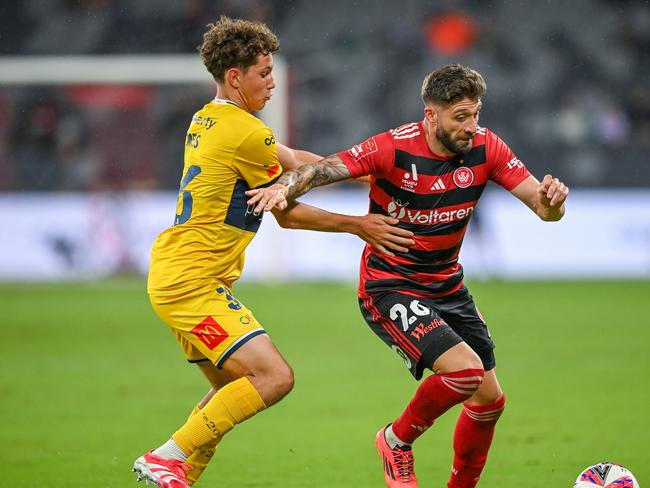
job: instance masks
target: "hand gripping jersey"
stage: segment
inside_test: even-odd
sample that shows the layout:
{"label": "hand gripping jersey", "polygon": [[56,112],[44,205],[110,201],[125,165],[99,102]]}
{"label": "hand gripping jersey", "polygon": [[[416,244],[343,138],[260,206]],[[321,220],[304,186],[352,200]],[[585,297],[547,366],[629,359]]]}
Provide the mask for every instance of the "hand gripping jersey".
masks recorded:
{"label": "hand gripping jersey", "polygon": [[469,153],[451,158],[442,157],[432,153],[426,141],[422,122],[405,125],[370,138],[339,155],[354,177],[371,174],[370,211],[392,216],[400,220],[399,226],[413,232],[415,244],[407,253],[397,253],[394,258],[383,256],[367,245],[362,255],[359,297],[364,298],[372,294],[390,291],[398,291],[416,296],[434,298],[449,295],[462,288],[463,272],[458,257],[469,220],[488,181],[492,180],[510,191],[531,174],[501,139],[487,129],[479,127],[473,139],[473,147]]}
{"label": "hand gripping jersey", "polygon": [[247,208],[245,190],[269,184],[282,173],[273,132],[258,119],[231,102],[215,99],[194,115],[186,136],[183,178],[181,182],[174,225],[160,234],[153,245],[148,284],[148,293],[160,296],[177,294],[215,280],[229,286],[240,276],[244,262],[244,251],[258,230],[262,217],[253,215],[252,209]]}

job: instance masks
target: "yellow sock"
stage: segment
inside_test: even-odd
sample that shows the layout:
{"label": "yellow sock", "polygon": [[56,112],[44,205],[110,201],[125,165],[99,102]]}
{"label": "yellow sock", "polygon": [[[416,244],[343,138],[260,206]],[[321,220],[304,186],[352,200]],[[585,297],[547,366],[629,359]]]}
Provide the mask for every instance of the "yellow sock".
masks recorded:
{"label": "yellow sock", "polygon": [[[219,441],[219,439],[215,439],[195,450],[185,461],[193,467],[187,474],[186,478],[189,484],[192,485],[199,479],[207,467],[214,454]],[[197,404],[192,411],[188,419],[190,419],[202,409]]]}
{"label": "yellow sock", "polygon": [[218,391],[200,411],[190,417],[186,423],[171,437],[186,454],[190,455],[198,448],[215,440],[219,441],[222,437],[236,425],[265,409],[266,405],[248,378],[241,378],[225,386]]}

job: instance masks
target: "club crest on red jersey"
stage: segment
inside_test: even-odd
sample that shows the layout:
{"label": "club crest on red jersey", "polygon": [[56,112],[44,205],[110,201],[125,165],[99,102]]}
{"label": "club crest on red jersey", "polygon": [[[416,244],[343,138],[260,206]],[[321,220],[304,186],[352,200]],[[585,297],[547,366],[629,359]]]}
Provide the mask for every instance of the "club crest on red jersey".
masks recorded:
{"label": "club crest on red jersey", "polygon": [[465,167],[460,167],[455,170],[453,174],[453,180],[456,186],[460,188],[466,188],[472,185],[474,181],[474,175],[473,171],[469,168]]}

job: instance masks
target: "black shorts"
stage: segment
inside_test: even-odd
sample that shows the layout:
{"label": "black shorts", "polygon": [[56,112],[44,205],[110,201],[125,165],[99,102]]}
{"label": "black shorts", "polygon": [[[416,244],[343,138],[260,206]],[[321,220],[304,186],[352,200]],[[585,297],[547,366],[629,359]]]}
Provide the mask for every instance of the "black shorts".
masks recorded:
{"label": "black shorts", "polygon": [[421,379],[424,369],[431,368],[437,358],[452,347],[461,342],[467,343],[481,358],[485,371],[495,368],[494,345],[487,327],[467,290],[464,286],[461,290],[451,295],[439,298],[425,298],[404,294],[397,291],[377,294],[365,299],[359,299],[360,308],[365,319],[375,333],[404,360],[407,367],[417,380]]}

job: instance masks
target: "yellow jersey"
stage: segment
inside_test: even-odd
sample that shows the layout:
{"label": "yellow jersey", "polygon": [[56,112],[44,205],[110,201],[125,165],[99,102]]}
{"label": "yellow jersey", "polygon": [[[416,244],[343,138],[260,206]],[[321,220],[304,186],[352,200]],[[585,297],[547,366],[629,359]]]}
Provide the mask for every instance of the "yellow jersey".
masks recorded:
{"label": "yellow jersey", "polygon": [[240,277],[244,263],[245,250],[260,226],[262,214],[255,216],[247,205],[246,190],[270,184],[282,173],[273,132],[262,121],[230,101],[214,99],[194,115],[186,136],[184,158],[184,169],[179,191],[174,225],[161,233],[153,245],[148,282],[148,293],[154,295],[176,295],[215,280],[229,286]]}

